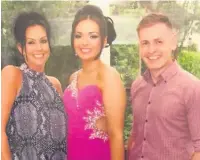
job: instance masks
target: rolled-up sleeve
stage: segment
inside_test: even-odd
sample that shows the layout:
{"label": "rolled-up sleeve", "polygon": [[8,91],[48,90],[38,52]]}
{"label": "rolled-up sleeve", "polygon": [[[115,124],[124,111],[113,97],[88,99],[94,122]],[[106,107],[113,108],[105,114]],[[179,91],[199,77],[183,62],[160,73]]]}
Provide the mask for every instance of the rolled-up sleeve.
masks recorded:
{"label": "rolled-up sleeve", "polygon": [[200,80],[196,80],[198,81],[195,81],[195,85],[192,85],[193,87],[189,95],[188,100],[186,105],[187,107],[187,116],[189,128],[193,145],[193,148],[195,152],[200,152]]}

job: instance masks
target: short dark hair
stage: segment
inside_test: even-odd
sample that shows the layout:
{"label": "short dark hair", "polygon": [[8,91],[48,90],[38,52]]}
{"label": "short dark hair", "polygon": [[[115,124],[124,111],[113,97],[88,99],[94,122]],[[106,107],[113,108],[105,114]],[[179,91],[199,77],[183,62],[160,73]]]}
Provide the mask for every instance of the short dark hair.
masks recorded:
{"label": "short dark hair", "polygon": [[100,29],[101,41],[101,48],[100,52],[96,58],[96,59],[100,57],[103,46],[104,39],[107,35],[107,44],[109,45],[113,44],[112,43],[116,38],[116,34],[114,26],[114,24],[113,20],[109,17],[105,17],[103,14],[102,10],[98,7],[94,5],[87,5],[80,9],[79,9],[75,16],[74,20],[72,24],[71,41],[71,45],[74,52],[75,52],[74,47],[74,34],[76,26],[83,20],[90,19],[96,22],[98,25]]}

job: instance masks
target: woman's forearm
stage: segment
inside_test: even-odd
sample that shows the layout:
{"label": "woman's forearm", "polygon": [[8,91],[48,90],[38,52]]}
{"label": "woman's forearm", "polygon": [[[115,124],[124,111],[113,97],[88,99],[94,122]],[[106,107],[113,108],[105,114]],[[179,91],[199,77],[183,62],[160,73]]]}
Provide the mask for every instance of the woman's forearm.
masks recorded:
{"label": "woman's forearm", "polygon": [[113,135],[109,137],[110,141],[110,145],[111,155],[111,160],[124,160],[124,148],[123,135],[121,136]]}

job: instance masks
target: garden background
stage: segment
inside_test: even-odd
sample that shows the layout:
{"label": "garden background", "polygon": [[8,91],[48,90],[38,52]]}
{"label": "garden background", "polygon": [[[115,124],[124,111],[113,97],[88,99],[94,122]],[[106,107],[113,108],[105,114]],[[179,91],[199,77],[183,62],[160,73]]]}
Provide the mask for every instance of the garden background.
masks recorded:
{"label": "garden background", "polygon": [[[136,29],[137,25],[143,16],[151,12],[161,12],[167,14],[170,18],[178,33],[179,39],[178,50],[178,63],[185,69],[199,78],[200,78],[200,3],[198,0],[170,1],[130,1],[110,0],[108,4],[109,10],[109,15],[114,21],[117,34],[117,38],[114,43],[110,48],[110,65],[116,68],[120,73],[127,91],[127,104],[124,135],[124,140],[126,141],[129,135],[133,118],[131,113],[130,94],[130,87],[132,82],[136,77],[144,72],[145,66],[139,58],[138,50]],[[80,62],[74,55],[70,47],[70,39],[71,25],[76,11],[91,1],[12,1],[2,1],[1,4],[1,49],[1,69],[6,65],[11,64],[19,66],[22,61],[22,59],[15,46],[14,37],[12,33],[12,23],[17,14],[22,11],[36,11],[45,14],[51,24],[53,37],[52,38],[52,50],[50,58],[47,63],[46,68],[46,74],[57,77],[61,82],[63,90],[68,84],[69,75],[80,67]]]}

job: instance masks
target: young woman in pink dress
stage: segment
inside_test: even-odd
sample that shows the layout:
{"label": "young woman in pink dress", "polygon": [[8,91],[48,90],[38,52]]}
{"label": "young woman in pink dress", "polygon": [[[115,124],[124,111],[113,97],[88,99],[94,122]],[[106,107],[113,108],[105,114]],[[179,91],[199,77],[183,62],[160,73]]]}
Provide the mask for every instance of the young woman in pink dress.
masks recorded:
{"label": "young woman in pink dress", "polygon": [[126,101],[125,90],[119,74],[115,69],[103,63],[99,58],[103,49],[107,45],[111,45],[113,40],[116,38],[116,35],[112,19],[104,16],[100,8],[92,5],[86,5],[76,13],[75,18],[72,25],[71,42],[72,47],[77,57],[79,57],[82,63],[82,68],[70,76],[70,84],[64,92],[63,98],[67,114],[68,114],[68,136],[67,140],[68,144],[68,160],[124,160],[124,155],[123,130],[124,124],[124,116]]}

